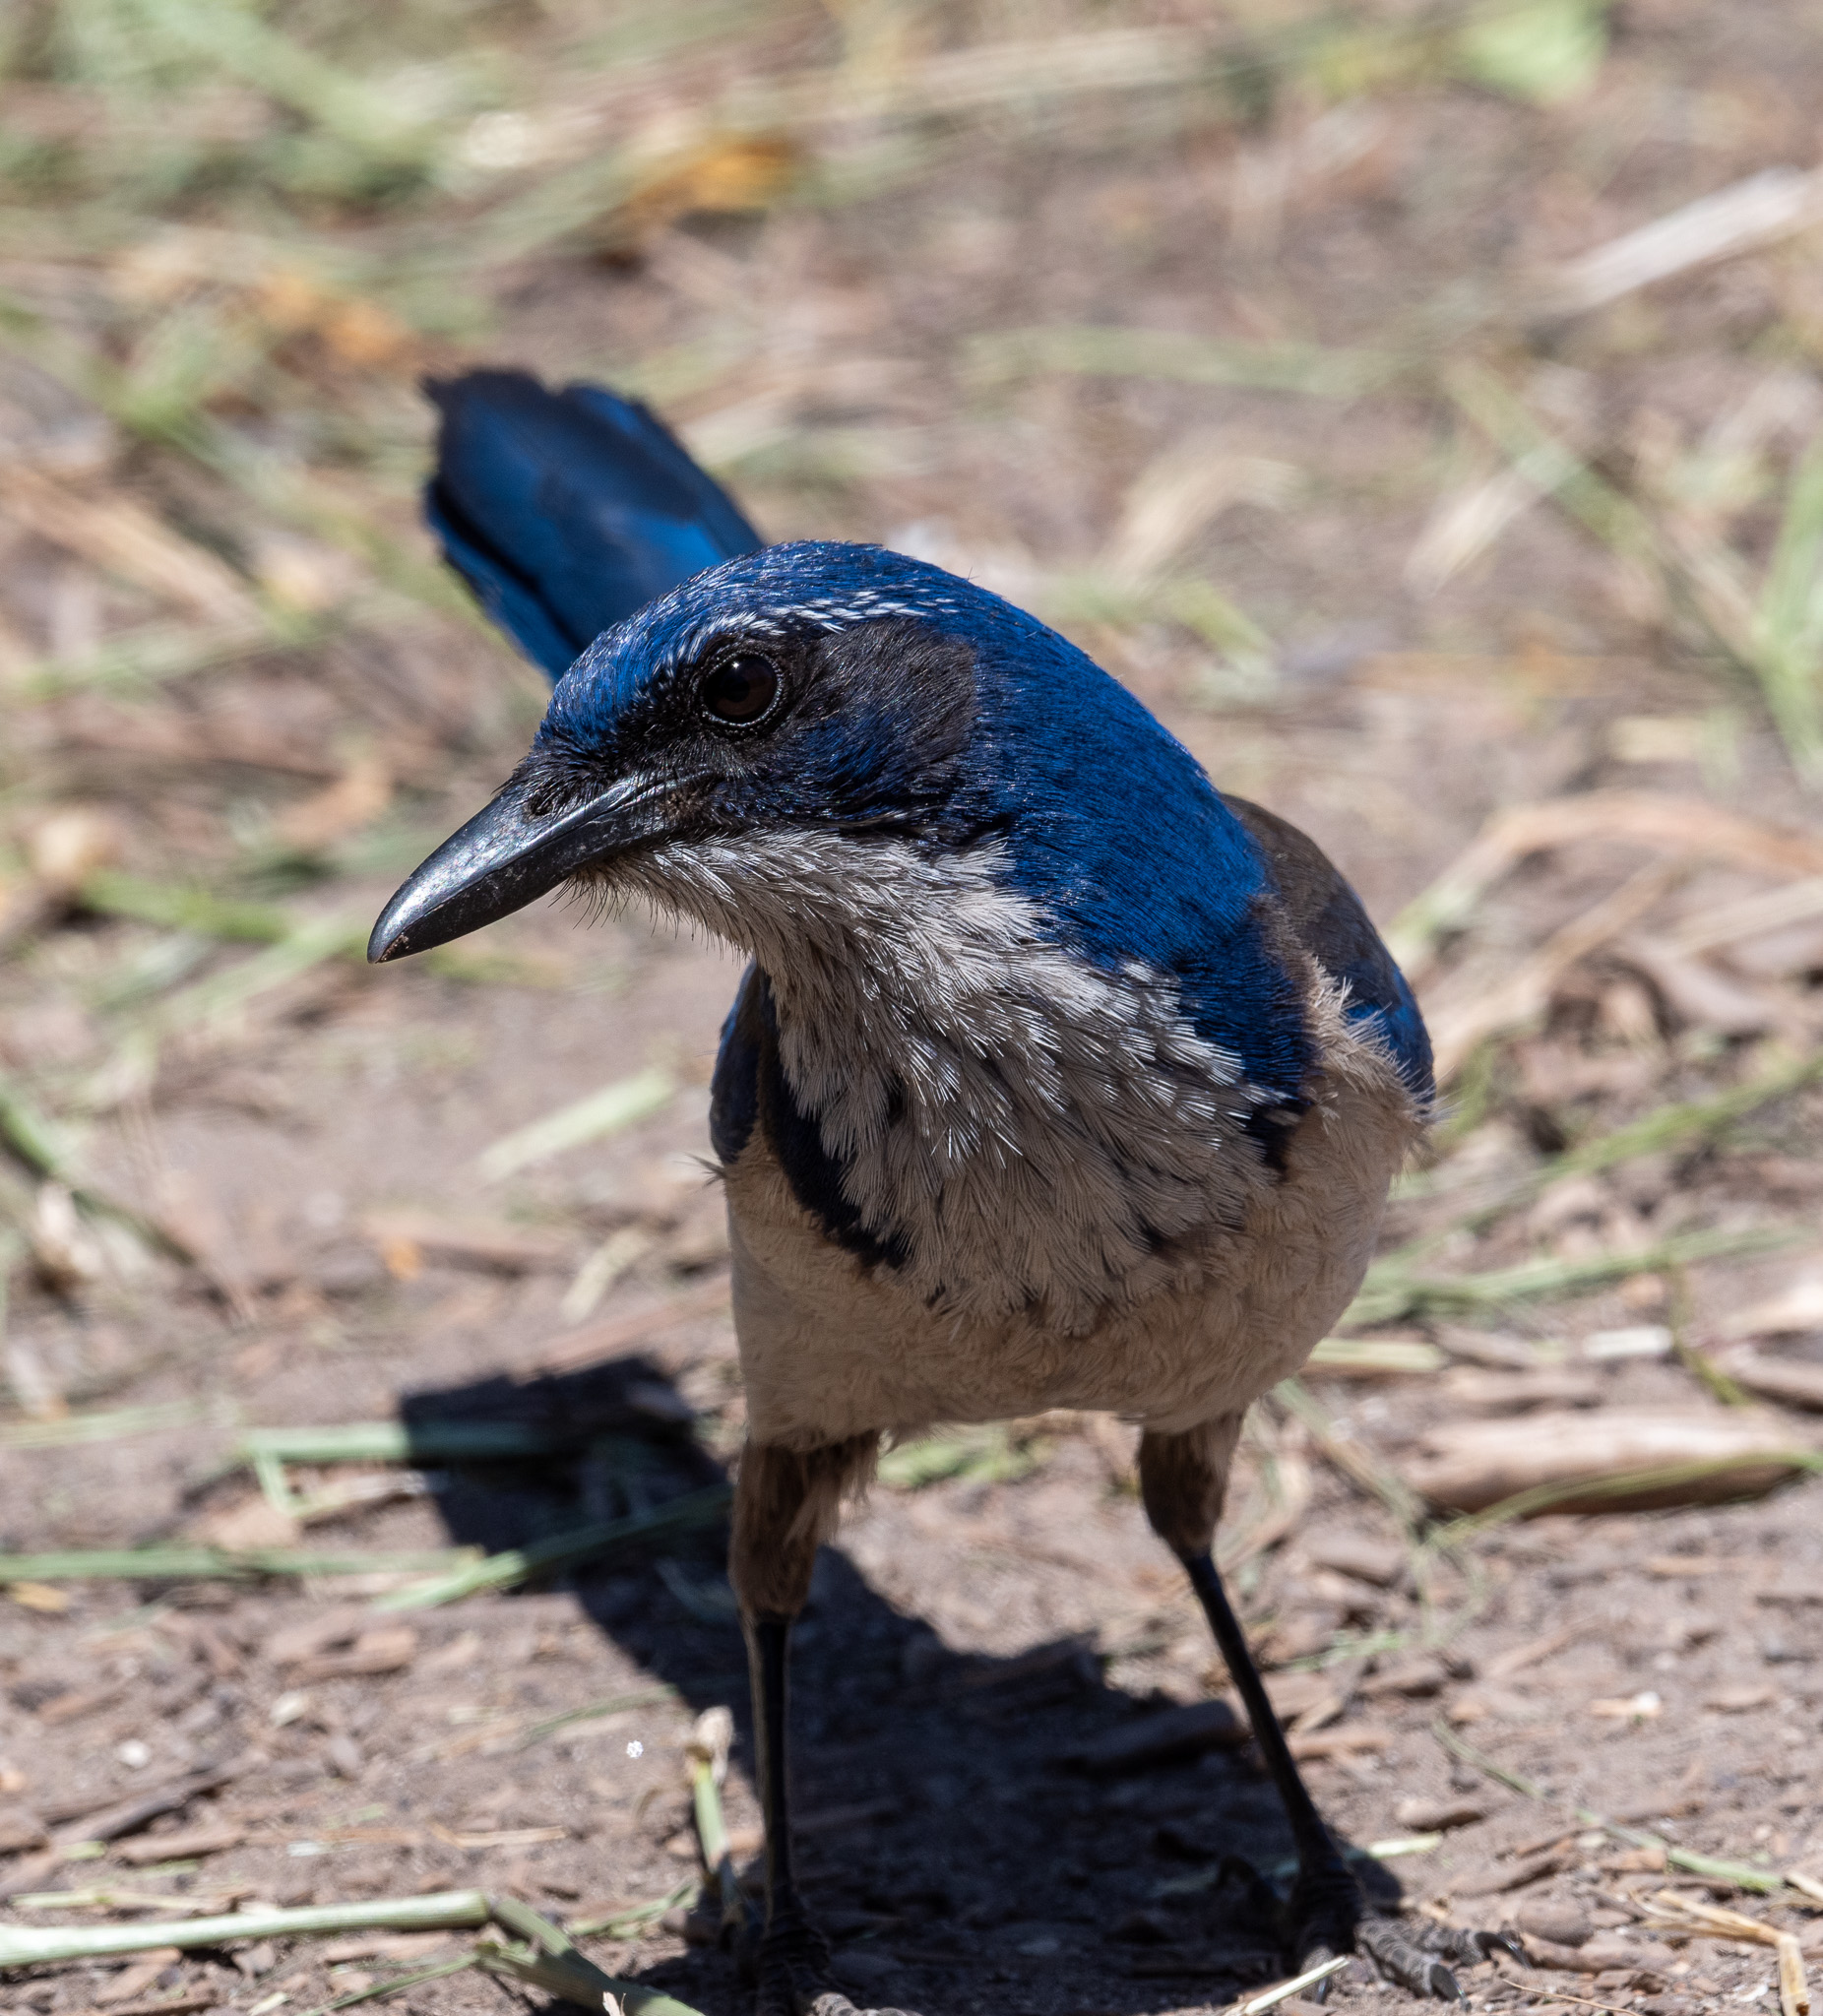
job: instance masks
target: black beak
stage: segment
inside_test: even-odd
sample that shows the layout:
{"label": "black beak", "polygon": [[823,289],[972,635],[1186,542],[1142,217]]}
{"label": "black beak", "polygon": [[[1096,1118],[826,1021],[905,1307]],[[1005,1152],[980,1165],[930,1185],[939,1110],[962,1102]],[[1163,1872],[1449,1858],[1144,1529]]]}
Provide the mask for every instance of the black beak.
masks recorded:
{"label": "black beak", "polygon": [[374,927],[367,949],[369,963],[381,963],[442,945],[523,909],[580,868],[662,832],[661,804],[674,790],[674,781],[635,772],[584,803],[555,814],[537,814],[528,810],[526,786],[513,785],[431,854],[398,890]]}

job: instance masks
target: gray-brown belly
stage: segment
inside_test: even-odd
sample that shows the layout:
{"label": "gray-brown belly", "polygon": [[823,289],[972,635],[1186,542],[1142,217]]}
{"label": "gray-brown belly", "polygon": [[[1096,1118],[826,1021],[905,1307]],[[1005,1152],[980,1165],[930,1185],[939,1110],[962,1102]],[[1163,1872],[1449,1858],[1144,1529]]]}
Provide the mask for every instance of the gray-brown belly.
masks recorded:
{"label": "gray-brown belly", "polygon": [[1328,1087],[1302,1127],[1284,1178],[1262,1191],[1239,1229],[1214,1227],[1182,1248],[1166,1270],[1084,1330],[1068,1335],[1046,1326],[1040,1311],[978,1323],[946,1318],[905,1292],[888,1267],[867,1268],[820,1232],[757,1139],[727,1172],[736,1320],[752,1434],[761,1441],[807,1448],[873,1429],[910,1433],[937,1421],[988,1421],[1062,1407],[1105,1410],[1171,1430],[1237,1412],[1301,1363],[1352,1299],[1370,1259],[1388,1189],[1415,1132],[1408,1100],[1377,1050],[1352,1042],[1333,1053]]}

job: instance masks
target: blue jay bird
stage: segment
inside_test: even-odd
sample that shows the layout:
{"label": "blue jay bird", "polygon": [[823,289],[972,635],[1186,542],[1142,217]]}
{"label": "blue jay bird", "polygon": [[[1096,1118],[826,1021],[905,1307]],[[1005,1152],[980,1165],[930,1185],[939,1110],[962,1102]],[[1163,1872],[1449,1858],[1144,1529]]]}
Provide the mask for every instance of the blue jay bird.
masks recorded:
{"label": "blue jay bird", "polygon": [[786,1770],[786,1638],[844,1496],[866,1481],[883,1437],[1061,1408],[1109,1410],[1139,1423],[1141,1495],[1152,1526],[1183,1562],[1246,1708],[1294,1838],[1299,1870],[1284,1918],[1292,1960],[1358,1948],[1417,1993],[1457,1994],[1447,1960],[1480,1958],[1492,1936],[1373,1916],[1302,1783],[1213,1562],[1212,1544],[1244,1409],[1301,1362],[1350,1301],[1367,1265],[1391,1180],[1423,1131],[1433,1094],[1429,1041],[1413,996],[1350,886],[1295,827],[1215,788],[1197,762],[1116,682],[1042,622],[939,568],[867,545],[815,541],[769,546],[646,410],[591,386],[552,394],[522,374],[484,372],[431,389],[444,417],[428,515],[486,608],[557,681],[530,752],[493,800],[411,875],[376,924],[368,957],[382,962],[447,942],[570,882],[697,922],[751,958],[721,1040],[710,1124],[729,1210],[734,1312],[750,1420],[734,1500],[730,1573],[748,1634],[768,1862],[767,1923],[758,1955],[761,2016],[850,2016],[792,1878]]}

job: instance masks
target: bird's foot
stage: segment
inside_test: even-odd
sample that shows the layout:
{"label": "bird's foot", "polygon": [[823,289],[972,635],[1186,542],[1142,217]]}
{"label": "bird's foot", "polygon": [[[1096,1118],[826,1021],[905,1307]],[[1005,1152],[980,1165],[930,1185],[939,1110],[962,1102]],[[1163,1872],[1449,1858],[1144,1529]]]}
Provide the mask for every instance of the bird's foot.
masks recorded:
{"label": "bird's foot", "polygon": [[1458,2001],[1466,1999],[1449,1963],[1473,1966],[1502,1950],[1524,1963],[1525,1953],[1509,1932],[1461,1927],[1418,1917],[1368,1916],[1357,1925],[1354,1942],[1383,1978],[1417,1994]]}
{"label": "bird's foot", "polygon": [[907,2012],[894,2009],[860,2009],[834,1984],[828,1943],[804,1916],[796,1912],[776,1918],[761,1941],[757,1957],[758,1992],[755,2016],[907,2016]]}
{"label": "bird's foot", "polygon": [[[1510,1933],[1456,1927],[1423,1918],[1385,1915],[1370,1910],[1354,1876],[1339,1858],[1300,1874],[1288,1900],[1281,1906],[1263,1878],[1240,1858],[1228,1858],[1223,1874],[1239,1876],[1261,1916],[1279,1927],[1288,1962],[1300,1973],[1351,1951],[1362,1955],[1383,1979],[1418,1996],[1461,2002],[1465,1997],[1450,1964],[1473,1965],[1502,1950],[1523,1961],[1526,1956]],[[1312,1989],[1312,1999],[1326,1999],[1326,1983]]]}

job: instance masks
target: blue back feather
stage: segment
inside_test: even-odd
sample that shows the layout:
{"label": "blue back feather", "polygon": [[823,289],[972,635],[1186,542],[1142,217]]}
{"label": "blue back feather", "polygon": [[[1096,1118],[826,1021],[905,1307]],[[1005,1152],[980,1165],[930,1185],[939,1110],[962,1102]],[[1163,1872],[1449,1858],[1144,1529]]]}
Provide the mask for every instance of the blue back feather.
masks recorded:
{"label": "blue back feather", "polygon": [[647,408],[597,387],[576,384],[554,394],[522,372],[481,371],[425,387],[442,411],[437,471],[426,491],[425,511],[449,557],[493,618],[554,681],[601,631],[702,569],[759,547],[760,537],[723,490],[700,469]]}

